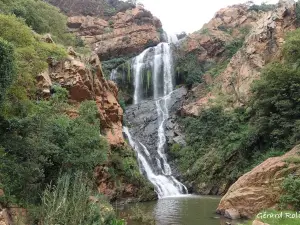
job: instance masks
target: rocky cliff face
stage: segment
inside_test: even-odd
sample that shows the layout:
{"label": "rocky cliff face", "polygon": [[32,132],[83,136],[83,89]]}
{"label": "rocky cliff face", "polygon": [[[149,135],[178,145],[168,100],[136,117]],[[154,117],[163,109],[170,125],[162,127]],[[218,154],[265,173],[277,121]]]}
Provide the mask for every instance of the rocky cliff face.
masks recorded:
{"label": "rocky cliff face", "polygon": [[225,71],[217,78],[216,82],[222,84],[222,93],[235,96],[235,101],[241,104],[245,101],[247,101],[247,97],[250,92],[250,88],[251,84],[254,80],[259,78],[261,69],[270,62],[281,58],[281,47],[284,42],[284,37],[286,33],[295,29],[295,2],[292,0],[279,1],[277,8],[273,11],[268,12],[261,16],[256,25],[247,38],[243,47],[231,60]]}
{"label": "rocky cliff face", "polygon": [[[204,26],[202,30],[189,36],[184,44],[185,54],[192,52],[197,52],[199,60],[222,62],[226,59],[226,55],[223,54],[226,48],[226,43],[230,43],[230,41],[244,34],[247,34],[244,42],[242,46],[233,56],[218,76],[214,77],[211,91],[207,91],[195,96],[193,102],[187,102],[183,108],[182,113],[185,115],[198,115],[203,108],[207,107],[209,101],[219,96],[224,96],[229,106],[235,106],[244,104],[247,100],[250,93],[251,84],[255,79],[259,79],[261,69],[268,63],[276,59],[280,59],[281,47],[284,41],[284,37],[287,32],[295,29],[295,2],[292,0],[280,0],[275,9],[266,12],[249,10],[249,6],[245,5],[237,5],[220,10],[210,22]],[[210,70],[205,74],[210,76]]]}
{"label": "rocky cliff face", "polygon": [[159,31],[162,27],[161,22],[148,11],[140,7],[139,7],[118,13],[107,21],[96,17],[83,17],[81,16],[69,17],[68,21],[68,25],[71,29],[85,40],[99,56],[104,61],[110,59],[136,55],[141,52],[146,48],[156,45],[160,42],[160,35]]}
{"label": "rocky cliff face", "polygon": [[[123,145],[124,141],[122,133],[122,129],[123,111],[118,102],[118,89],[112,81],[107,81],[103,75],[101,67],[100,61],[97,55],[94,55],[87,59],[82,59],[71,49],[69,49],[69,57],[65,60],[60,62],[56,62],[53,60],[49,59],[49,70],[45,72],[38,77],[38,86],[41,96],[49,96],[52,84],[59,84],[69,91],[69,98],[74,104],[87,100],[95,100],[98,106],[102,132],[107,138],[110,144],[114,146]],[[70,116],[76,116],[77,112],[69,112]]]}
{"label": "rocky cliff face", "polygon": [[89,0],[79,1],[80,0],[72,1],[48,0],[48,2],[62,9],[68,16],[68,26],[72,32],[76,33],[79,36],[92,47],[92,50],[96,52],[102,61],[124,57],[131,57],[138,54],[148,47],[156,45],[160,42],[162,29],[162,25],[159,19],[155,17],[141,6],[135,7],[134,5],[120,1],[114,0],[103,0],[98,2]]}
{"label": "rocky cliff face", "polygon": [[300,146],[296,146],[296,147],[283,156],[279,157],[270,158],[255,168],[238,179],[236,183],[232,185],[226,194],[222,199],[218,207],[217,212],[231,218],[234,211],[235,218],[242,217],[251,218],[261,211],[261,210],[275,207],[279,203],[279,199],[282,192],[281,186],[282,182],[289,174],[293,174],[299,177],[300,167],[298,163],[291,163],[292,159],[299,158]]}

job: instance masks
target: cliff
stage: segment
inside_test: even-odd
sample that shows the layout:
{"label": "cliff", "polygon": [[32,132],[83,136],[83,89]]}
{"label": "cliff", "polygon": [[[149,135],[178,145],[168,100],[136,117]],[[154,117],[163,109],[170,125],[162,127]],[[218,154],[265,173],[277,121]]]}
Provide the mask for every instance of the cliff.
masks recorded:
{"label": "cliff", "polygon": [[[41,96],[49,96],[51,91],[51,86],[54,84],[58,84],[65,88],[69,91],[69,98],[74,104],[87,100],[95,100],[98,107],[101,124],[101,131],[107,138],[110,144],[114,146],[123,145],[124,141],[122,131],[123,111],[118,102],[118,89],[112,81],[107,81],[103,75],[100,61],[97,55],[93,55],[89,58],[83,59],[75,52],[70,48],[68,57],[66,60],[57,62],[54,60],[49,59],[49,70],[38,76],[38,85]],[[77,112],[70,112],[70,116],[76,116]]]}
{"label": "cliff", "polygon": [[[217,68],[218,72],[216,74],[214,69],[205,71],[205,77],[210,77],[210,83],[205,78],[203,82],[210,86],[210,90],[202,87],[205,91],[193,95],[193,100],[187,101],[185,105],[182,109],[182,114],[187,115],[199,115],[202,109],[206,108],[211,100],[222,98],[226,100],[225,104],[230,107],[234,107],[242,105],[247,101],[250,94],[250,88],[253,81],[259,79],[262,68],[267,64],[273,61],[281,59],[281,51],[286,33],[296,29],[295,22],[296,18],[295,13],[295,2],[292,0],[283,0],[278,3],[274,9],[263,11],[258,11],[252,10],[250,6],[244,5],[236,5],[223,9],[216,13],[215,17],[199,31],[189,36],[183,46],[183,51],[185,55],[192,52],[196,52],[199,62],[215,61],[219,64],[225,63],[221,67]],[[233,39],[238,40],[242,40],[241,45],[236,47],[233,55],[226,55],[226,46],[231,43]]]}
{"label": "cliff", "polygon": [[153,46],[159,43],[161,38],[162,26],[161,22],[148,11],[141,6],[135,7],[134,5],[120,1],[104,1],[104,0],[97,2],[88,0],[82,1],[74,1],[70,2],[66,1],[50,0],[48,2],[63,10],[68,16],[68,26],[70,31],[81,37],[84,41],[92,47],[92,50],[96,52],[101,60],[102,61],[118,58],[135,56],[148,47]]}

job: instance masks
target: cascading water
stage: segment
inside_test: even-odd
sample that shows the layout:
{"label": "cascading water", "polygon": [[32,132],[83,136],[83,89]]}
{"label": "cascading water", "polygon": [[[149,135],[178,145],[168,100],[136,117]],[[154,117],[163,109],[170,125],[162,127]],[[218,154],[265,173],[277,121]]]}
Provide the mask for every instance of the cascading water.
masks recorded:
{"label": "cascading water", "polygon": [[[153,95],[156,106],[156,111],[158,118],[157,136],[158,138],[156,151],[155,155],[150,153],[145,145],[131,136],[129,129],[125,126],[123,130],[129,140],[130,145],[133,147],[137,155],[141,172],[144,173],[149,180],[154,186],[159,198],[182,195],[188,193],[187,188],[174,177],[170,166],[167,161],[167,157],[165,153],[165,149],[167,140],[165,133],[165,123],[169,117],[168,105],[170,100],[173,89],[173,76],[174,72],[171,47],[169,43],[159,43],[156,47],[148,48],[132,60],[132,69],[134,73],[134,104],[138,104],[144,100],[145,93],[144,95],[145,86],[144,82],[145,71],[151,70],[152,74]],[[171,37],[167,39],[171,42],[176,42],[177,38]],[[111,78],[113,79],[115,75],[116,71],[112,71]],[[148,81],[149,83],[149,77],[147,77]]]}

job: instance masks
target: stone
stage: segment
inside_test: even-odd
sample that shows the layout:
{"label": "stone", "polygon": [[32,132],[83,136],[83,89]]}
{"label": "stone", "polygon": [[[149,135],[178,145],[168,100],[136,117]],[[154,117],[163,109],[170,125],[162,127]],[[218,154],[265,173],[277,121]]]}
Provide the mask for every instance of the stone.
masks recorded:
{"label": "stone", "polygon": [[241,218],[239,212],[235,209],[226,209],[225,212],[224,216],[227,218],[234,220],[239,219]]}
{"label": "stone", "polygon": [[228,210],[235,210],[244,218],[251,218],[264,209],[273,208],[278,204],[282,191],[282,181],[290,174],[300,174],[300,165],[286,162],[287,159],[293,157],[299,157],[300,150],[300,146],[298,145],[291,150],[291,151],[280,157],[274,157],[268,159],[241,177],[231,186],[226,194],[222,198],[217,210],[218,213],[225,215]]}

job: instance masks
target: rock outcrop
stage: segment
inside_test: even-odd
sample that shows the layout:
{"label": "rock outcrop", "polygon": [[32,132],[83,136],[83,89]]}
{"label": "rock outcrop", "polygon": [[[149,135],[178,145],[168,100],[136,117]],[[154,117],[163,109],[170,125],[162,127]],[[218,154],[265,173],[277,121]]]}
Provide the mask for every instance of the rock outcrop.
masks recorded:
{"label": "rock outcrop", "polygon": [[267,64],[272,61],[281,59],[281,48],[284,41],[284,37],[288,31],[296,30],[295,21],[295,2],[292,0],[281,0],[274,10],[263,12],[257,12],[249,10],[249,6],[243,5],[237,5],[220,10],[210,22],[204,26],[202,30],[189,36],[185,45],[186,53],[193,52],[197,52],[200,61],[204,61],[224,62],[224,46],[233,38],[237,38],[249,29],[249,33],[246,37],[243,45],[240,49],[230,60],[223,72],[214,79],[212,91],[205,94],[198,95],[193,102],[186,103],[183,109],[183,114],[194,116],[199,114],[203,108],[207,107],[209,102],[218,96],[224,96],[229,106],[233,107],[244,104],[249,99],[251,83],[255,80],[259,79],[262,68]]}
{"label": "rock outcrop", "polygon": [[157,45],[161,41],[162,27],[160,20],[155,17],[141,5],[136,6],[130,3],[117,0],[101,0],[97,1],[91,0],[46,0],[50,3],[58,7],[68,15],[68,22],[67,24],[71,32],[75,33],[82,38],[85,42],[91,46],[93,51],[97,53],[101,61],[124,57],[128,58],[137,55],[148,47]]}
{"label": "rock outcrop", "polygon": [[282,194],[282,190],[281,186],[284,179],[291,174],[300,175],[300,165],[297,163],[293,163],[294,159],[299,159],[300,147],[299,145],[283,156],[279,157],[270,158],[256,167],[251,171],[239,178],[237,182],[232,185],[226,194],[222,199],[218,207],[217,212],[223,215],[227,216],[226,212],[232,211],[239,213],[235,217],[251,218],[261,211],[265,209],[276,207],[279,201],[280,195]]}
{"label": "rock outcrop", "polygon": [[161,22],[148,11],[140,7],[130,9],[124,12],[120,12],[110,18],[108,21],[100,18],[87,16],[88,17],[80,16],[68,17],[68,27],[80,36],[87,42],[98,55],[102,61],[108,60],[113,58],[117,58],[136,55],[143,51],[145,48],[157,45],[160,41],[160,33],[158,32],[162,27]]}
{"label": "rock outcrop", "polygon": [[[93,55],[88,59],[82,59],[71,49],[69,49],[69,55],[67,59],[59,62],[49,59],[49,70],[38,76],[38,83],[37,85],[40,92],[40,95],[46,97],[50,95],[52,84],[58,84],[65,88],[69,91],[69,99],[75,104],[87,100],[95,100],[97,104],[99,112],[101,124],[101,132],[105,134],[110,144],[115,146],[124,144],[122,129],[123,111],[118,102],[118,89],[114,82],[106,80],[102,72],[100,61],[97,55]],[[71,113],[71,116],[76,116],[76,111]]]}

